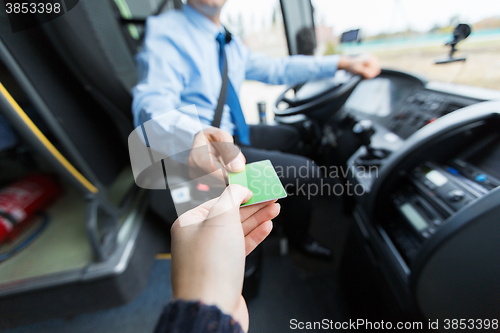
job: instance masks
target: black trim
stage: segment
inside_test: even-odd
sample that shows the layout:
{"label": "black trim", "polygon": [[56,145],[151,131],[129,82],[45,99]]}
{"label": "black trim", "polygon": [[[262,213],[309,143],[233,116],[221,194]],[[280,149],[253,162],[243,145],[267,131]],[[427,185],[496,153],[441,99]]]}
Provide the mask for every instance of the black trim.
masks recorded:
{"label": "black trim", "polygon": [[226,35],[225,33],[225,43],[226,45],[230,43],[232,40],[232,34],[228,31],[226,27],[224,27]]}
{"label": "black trim", "polygon": [[425,266],[436,252],[450,239],[466,228],[473,224],[482,216],[489,213],[493,209],[497,208],[500,201],[500,186],[487,195],[481,198],[476,202],[466,207],[458,213],[451,217],[439,231],[438,233],[431,238],[423,245],[410,268],[411,272],[409,283],[410,283],[410,289],[414,294],[416,291],[418,278]]}
{"label": "black trim", "polygon": [[119,20],[121,24],[130,24],[145,25],[147,19],[145,18],[132,18],[128,19],[120,17]]}
{"label": "black trim", "polygon": [[[283,5],[283,0],[280,0],[280,6],[283,19],[283,20],[287,42],[288,49],[289,51],[289,55],[293,55],[291,51],[290,44],[290,40],[291,36],[289,36],[289,33],[287,25],[287,21]],[[311,1],[309,0],[309,3],[311,7],[311,16],[312,26],[314,34],[315,40],[315,44],[317,47],[317,42],[315,29],[314,12],[314,8]]]}
{"label": "black trim", "polygon": [[284,14],[283,0],[280,0],[280,6],[283,19],[284,26],[286,39],[287,41],[287,45],[289,53],[289,55],[292,55],[290,45],[289,35],[287,21],[285,13]]}
{"label": "black trim", "polygon": [[[75,165],[76,168],[100,191],[104,188],[102,184],[95,173],[69,137],[56,119],[40,94],[33,85],[2,39],[0,39],[0,59],[11,74],[15,78],[16,82],[36,109],[51,131],[58,139],[59,143],[63,148],[64,152]],[[2,102],[6,102],[4,110],[6,115],[10,121],[17,124],[16,129],[22,132],[18,127],[26,128],[25,135],[31,135],[31,131],[27,128],[22,120],[18,117],[17,113],[13,110],[8,102],[2,98]]]}

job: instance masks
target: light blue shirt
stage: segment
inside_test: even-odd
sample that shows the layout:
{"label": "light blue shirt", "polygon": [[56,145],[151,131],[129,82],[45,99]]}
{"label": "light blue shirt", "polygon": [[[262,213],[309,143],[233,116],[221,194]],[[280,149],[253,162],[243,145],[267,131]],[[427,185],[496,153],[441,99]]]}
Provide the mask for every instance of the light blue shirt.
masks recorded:
{"label": "light blue shirt", "polygon": [[[173,154],[185,149],[189,149],[195,134],[202,128],[210,127],[220,92],[222,81],[219,66],[219,46],[216,40],[217,35],[223,30],[206,17],[188,5],[184,5],[182,10],[171,11],[148,18],[143,49],[137,56],[139,83],[133,90],[133,108],[134,122],[136,126],[155,118],[156,126],[167,132],[177,142],[184,142],[183,147],[173,147],[173,142],[162,148],[164,152]],[[298,55],[281,58],[272,58],[250,51],[237,36],[233,36],[232,41],[225,47],[228,61],[228,76],[238,94],[245,79],[259,81],[270,84],[282,84],[293,85],[311,80],[333,76],[337,70],[338,56],[315,57]],[[227,104],[222,115],[221,128],[233,135],[235,128]],[[168,116],[159,116],[168,113]]]}

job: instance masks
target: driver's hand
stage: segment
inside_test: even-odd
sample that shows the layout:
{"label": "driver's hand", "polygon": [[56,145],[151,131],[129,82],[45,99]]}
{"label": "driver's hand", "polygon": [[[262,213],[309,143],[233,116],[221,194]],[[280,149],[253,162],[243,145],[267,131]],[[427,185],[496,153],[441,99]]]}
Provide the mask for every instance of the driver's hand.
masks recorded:
{"label": "driver's hand", "polygon": [[354,57],[342,57],[339,59],[338,68],[343,69],[351,73],[356,75],[360,75],[366,79],[370,79],[375,77],[380,74],[381,70],[378,58],[374,56],[370,55],[362,55]]}
{"label": "driver's hand", "polygon": [[[246,159],[239,149],[234,143],[233,137],[227,132],[218,128],[213,127],[200,131],[195,136],[188,160],[189,171],[192,178],[195,178],[210,174],[216,171],[221,171],[214,175],[220,180],[224,179],[221,169],[224,167],[229,171],[234,172],[240,172],[245,170]],[[220,158],[222,159],[224,165],[221,165]]]}

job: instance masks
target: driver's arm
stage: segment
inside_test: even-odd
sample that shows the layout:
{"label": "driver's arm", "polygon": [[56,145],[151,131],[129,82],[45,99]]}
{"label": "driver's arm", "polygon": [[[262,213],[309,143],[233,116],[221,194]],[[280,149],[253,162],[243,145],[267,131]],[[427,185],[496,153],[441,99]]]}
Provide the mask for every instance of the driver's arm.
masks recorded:
{"label": "driver's arm", "polygon": [[199,121],[199,115],[206,111],[199,106],[186,106],[181,111],[177,110],[181,107],[181,94],[189,80],[190,69],[177,46],[176,41],[164,33],[165,27],[163,22],[157,17],[152,17],[147,20],[146,34],[143,49],[136,57],[139,75],[139,82],[133,90],[133,102],[132,106],[135,126],[144,125],[149,143],[152,147],[161,144],[161,151],[166,156],[170,156],[183,163],[187,163],[184,152],[190,150],[196,134],[208,127]]}
{"label": "driver's arm", "polygon": [[246,47],[246,78],[250,80],[255,80],[270,84],[284,84],[291,85],[303,83],[312,80],[325,78],[334,76],[338,69],[344,69],[354,74],[358,74],[367,79],[377,76],[380,72],[380,66],[377,58],[369,55],[365,55],[354,57],[348,57],[336,55],[330,55],[321,57],[311,56],[297,55],[279,58],[272,58],[262,54],[251,51]]}
{"label": "driver's arm", "polygon": [[[173,31],[173,27],[165,26],[165,22],[157,16],[148,18],[145,40],[143,49],[137,56],[137,61],[139,73],[139,82],[133,90],[133,113],[135,126],[143,125],[149,145],[156,153],[171,157],[181,163],[188,164],[193,175],[199,176],[207,174],[220,169],[218,155],[222,157],[228,170],[235,172],[245,170],[245,158],[233,144],[233,136],[227,132],[203,123],[200,118],[213,116],[214,111],[199,105],[185,105],[181,110],[181,95],[190,79],[191,70],[187,61],[183,57],[182,41],[164,31]],[[193,149],[208,145],[210,149]]]}

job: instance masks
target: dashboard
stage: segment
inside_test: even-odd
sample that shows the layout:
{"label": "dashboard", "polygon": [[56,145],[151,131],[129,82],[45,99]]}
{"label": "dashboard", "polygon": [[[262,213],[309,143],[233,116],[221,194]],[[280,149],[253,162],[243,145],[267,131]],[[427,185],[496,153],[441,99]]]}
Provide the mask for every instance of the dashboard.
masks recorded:
{"label": "dashboard", "polygon": [[[345,149],[351,137],[358,138],[363,146],[353,145],[354,153],[347,159],[347,166],[355,170],[349,181],[365,187],[365,193],[355,198],[353,214],[357,223],[352,232],[353,247],[360,248],[373,273],[369,280],[377,279],[382,276],[386,287],[390,290],[401,308],[409,312],[416,307],[428,318],[457,318],[474,315],[479,316],[498,315],[500,307],[500,289],[488,277],[500,274],[498,262],[498,238],[500,227],[497,222],[500,209],[500,92],[484,89],[429,82],[409,74],[385,70],[379,77],[359,84],[346,102],[339,116],[338,139],[348,135],[350,126],[364,120],[371,120],[370,141],[355,135],[345,139],[337,145]],[[374,172],[361,172],[367,165],[376,167]],[[388,152],[377,160],[377,151]],[[470,290],[466,298],[460,295],[465,290]]]}
{"label": "dashboard", "polygon": [[[500,91],[436,82],[429,82],[413,74],[384,69],[378,78],[356,82],[350,95],[340,107],[333,101],[318,103],[316,110],[305,115],[299,112],[288,122],[300,124],[308,144],[314,148],[317,131],[322,134],[319,144],[322,162],[328,165],[345,166],[351,171],[344,180],[346,186],[363,187],[363,192],[344,199],[344,210],[351,211],[355,221],[350,230],[342,262],[347,281],[353,281],[352,290],[366,290],[359,285],[373,286],[375,280],[379,292],[391,294],[399,309],[411,316],[417,307],[426,318],[493,318],[500,313],[500,285],[490,276],[500,276],[498,261],[498,245],[500,204]],[[332,86],[333,79],[311,84],[299,94],[299,100],[308,101],[315,96],[325,97]],[[355,297],[366,297],[366,292]]]}
{"label": "dashboard", "polygon": [[[480,130],[470,128],[469,132],[477,131],[477,138],[470,135],[452,155],[439,163],[435,163],[450,152],[452,146],[458,142],[444,144],[432,150],[441,152],[434,155],[427,151],[404,173],[413,175],[400,182],[399,187],[395,186],[388,197],[392,207],[396,207],[399,212],[397,222],[386,225],[390,238],[398,245],[401,252],[417,252],[412,249],[408,250],[406,243],[420,244],[438,229],[438,225],[457,211],[476,199],[500,186],[500,138],[495,128],[487,130],[487,125]],[[348,115],[357,122],[368,119],[373,123],[373,130],[370,146],[375,149],[386,149],[389,155],[396,154],[414,133],[442,117],[449,115],[458,110],[484,101],[485,96],[464,96],[463,91],[453,94],[448,90],[430,85],[423,79],[406,73],[385,70],[380,76],[372,80],[363,81],[358,85],[344,105],[343,113]],[[420,241],[410,241],[401,235],[402,216],[414,230]],[[365,165],[360,163],[365,150],[361,149],[351,156],[349,165],[356,168]],[[375,179],[358,176],[357,182],[363,184],[366,190],[370,190]],[[390,220],[388,210],[383,210],[383,220]],[[404,255],[407,263],[411,263],[413,255]],[[386,155],[377,165],[384,165],[388,159]],[[488,131],[492,132],[490,137],[478,138]],[[500,98],[500,92],[491,92],[492,96]],[[476,140],[480,143],[464,149]],[[434,142],[441,140],[437,137]]]}
{"label": "dashboard", "polygon": [[[459,109],[485,100],[483,96],[468,96],[452,94],[442,87],[438,88],[422,79],[412,75],[395,71],[385,70],[380,76],[372,80],[363,81],[358,85],[344,105],[344,112],[361,119],[370,119],[374,124],[378,124],[401,138],[406,139],[421,128],[439,118]],[[493,97],[500,98],[500,92],[490,92]]]}

